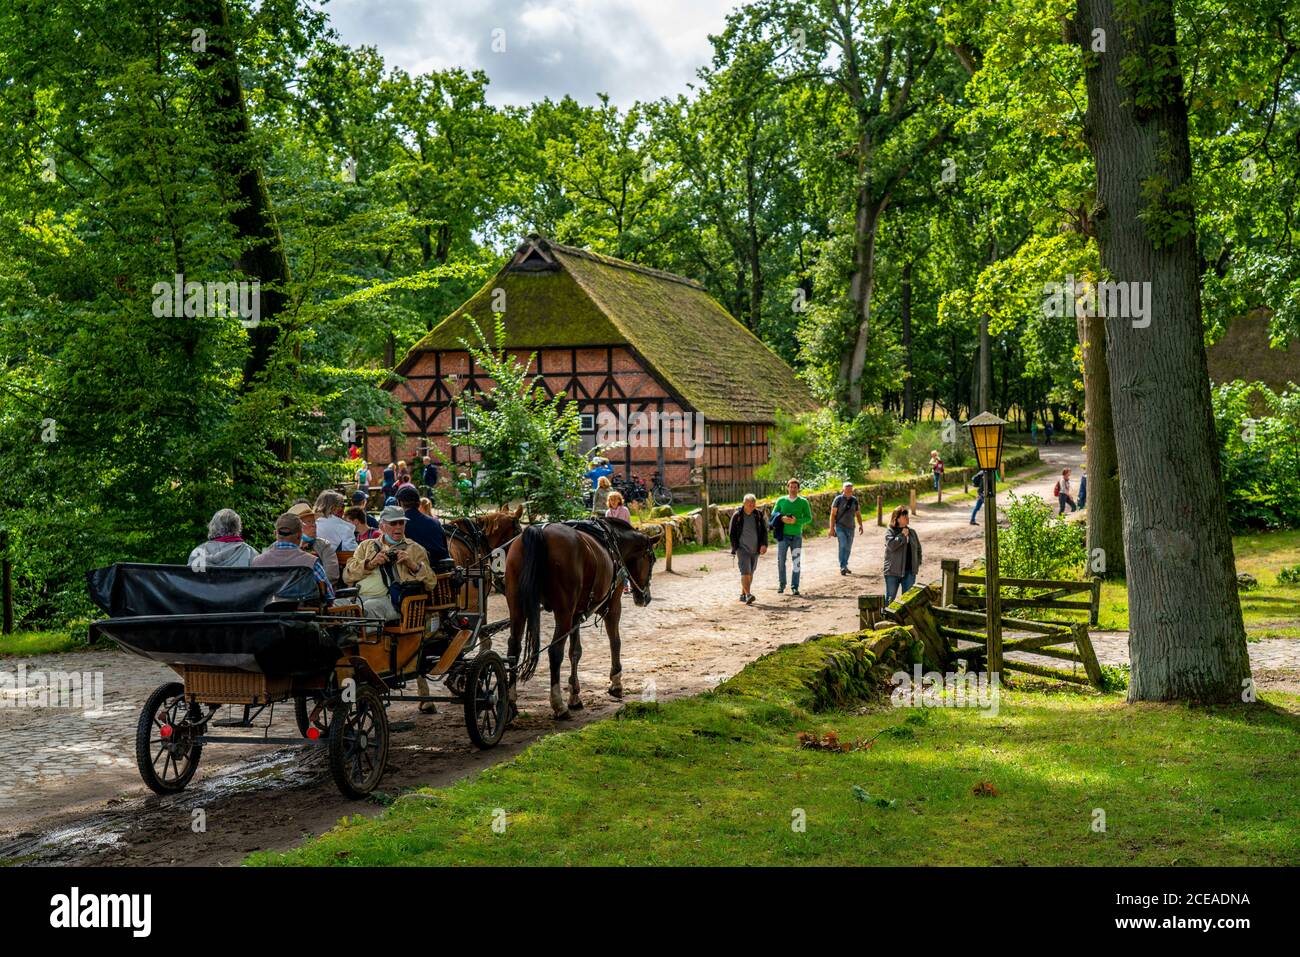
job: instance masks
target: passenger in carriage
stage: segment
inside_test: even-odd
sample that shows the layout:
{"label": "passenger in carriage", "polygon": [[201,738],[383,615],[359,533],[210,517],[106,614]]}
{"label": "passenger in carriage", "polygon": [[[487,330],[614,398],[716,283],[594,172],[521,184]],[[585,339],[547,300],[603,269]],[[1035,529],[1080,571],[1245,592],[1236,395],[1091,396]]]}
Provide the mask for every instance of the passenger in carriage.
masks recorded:
{"label": "passenger in carriage", "polygon": [[242,524],[240,517],[234,510],[226,508],[217,511],[208,524],[208,540],[193,549],[186,563],[197,572],[209,567],[248,567],[259,552],[241,538]]}
{"label": "passenger in carriage", "polygon": [[327,541],[338,551],[351,551],[355,549],[356,541],[354,529],[342,516],[346,500],[342,494],[332,490],[325,490],[319,494],[314,506],[315,513],[319,516],[317,523],[319,537]]}
{"label": "passenger in carriage", "polygon": [[428,554],[435,566],[450,557],[444,530],[437,519],[422,513],[420,509],[420,496],[414,486],[404,486],[397,491],[397,505],[403,509],[407,520],[406,534],[409,539],[421,545]]}
{"label": "passenger in carriage", "polygon": [[289,512],[298,516],[302,525],[301,538],[301,547],[303,551],[316,556],[320,561],[331,583],[339,581],[340,569],[335,547],[329,541],[318,536],[317,517],[311,506],[304,501],[299,501],[290,507]]}
{"label": "passenger in carriage", "polygon": [[348,585],[356,585],[366,615],[395,621],[400,615],[390,599],[389,587],[392,582],[421,581],[432,594],[436,585],[436,577],[427,552],[421,545],[406,536],[407,516],[399,506],[385,507],[380,519],[381,537],[360,542],[343,572],[343,580]]}
{"label": "passenger in carriage", "polygon": [[367,540],[380,537],[380,533],[377,527],[372,528],[368,523],[369,517],[362,507],[355,506],[346,510],[344,517],[353,527],[355,531],[355,538],[358,543]]}
{"label": "passenger in carriage", "polygon": [[303,525],[298,515],[292,512],[285,512],[276,519],[276,542],[251,561],[251,567],[310,567],[326,598],[334,599],[334,592],[331,583],[320,560],[313,553],[302,550]]}

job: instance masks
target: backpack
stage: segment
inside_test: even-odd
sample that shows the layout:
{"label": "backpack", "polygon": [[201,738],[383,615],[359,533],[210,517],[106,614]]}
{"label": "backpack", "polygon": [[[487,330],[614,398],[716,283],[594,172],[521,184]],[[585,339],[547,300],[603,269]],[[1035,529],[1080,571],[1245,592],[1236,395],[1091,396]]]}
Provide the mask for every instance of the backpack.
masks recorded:
{"label": "backpack", "polygon": [[980,495],[984,495],[985,479],[983,470],[976,472],[972,479],[972,483],[978,491]]}
{"label": "backpack", "polygon": [[1058,481],[1055,485],[1053,491],[1053,497],[1059,497],[1060,493],[1060,482]]}

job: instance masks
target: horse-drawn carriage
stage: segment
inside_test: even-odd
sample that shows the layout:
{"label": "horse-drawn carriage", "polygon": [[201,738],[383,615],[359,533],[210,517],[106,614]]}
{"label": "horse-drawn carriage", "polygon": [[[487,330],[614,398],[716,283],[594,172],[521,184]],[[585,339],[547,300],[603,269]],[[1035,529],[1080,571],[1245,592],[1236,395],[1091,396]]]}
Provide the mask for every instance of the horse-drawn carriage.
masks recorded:
{"label": "horse-drawn carriage", "polygon": [[[456,591],[478,576],[477,595],[487,594],[484,565],[457,569],[448,561],[437,571],[434,593],[403,597],[398,622],[365,617],[360,602],[341,593],[333,602],[323,601],[310,568],[209,568],[200,572],[185,566],[120,564],[88,573],[91,597],[110,617],[91,626],[128,651],[170,665],[182,680],[162,683],[145,702],[136,730],[136,759],[144,783],[159,794],[180,792],[191,781],[206,744],[304,744],[326,747],[332,776],[343,795],[356,798],[372,792],[384,774],[391,731],[385,707],[393,701],[461,703],[469,736],[480,749],[497,745],[509,720],[507,695],[515,665],[485,647],[485,603],[470,611],[457,605]],[[293,703],[300,738],[269,735],[275,705]],[[446,695],[405,693],[413,680],[424,687],[430,678],[443,680]],[[261,729],[260,735],[219,732]]]}

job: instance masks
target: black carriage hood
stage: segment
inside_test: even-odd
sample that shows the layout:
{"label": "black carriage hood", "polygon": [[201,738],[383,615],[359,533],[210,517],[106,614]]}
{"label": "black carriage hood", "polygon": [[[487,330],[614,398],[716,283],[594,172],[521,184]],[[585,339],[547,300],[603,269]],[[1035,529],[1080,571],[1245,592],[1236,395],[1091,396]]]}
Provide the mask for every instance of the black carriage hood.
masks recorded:
{"label": "black carriage hood", "polygon": [[319,598],[319,592],[311,568],[304,567],[237,568],[209,566],[204,572],[197,572],[185,565],[161,565],[137,563],[119,563],[87,572],[88,591],[93,602],[112,618],[167,615],[263,612],[272,601],[310,602]]}

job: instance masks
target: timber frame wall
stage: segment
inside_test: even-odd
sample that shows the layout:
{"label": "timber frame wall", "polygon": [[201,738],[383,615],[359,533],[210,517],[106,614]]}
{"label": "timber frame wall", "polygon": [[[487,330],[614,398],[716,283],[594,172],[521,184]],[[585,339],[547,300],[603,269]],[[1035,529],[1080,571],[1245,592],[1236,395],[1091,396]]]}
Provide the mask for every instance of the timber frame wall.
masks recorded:
{"label": "timber frame wall", "polygon": [[[694,413],[692,407],[654,374],[637,350],[625,344],[539,349],[531,372],[541,377],[541,386],[552,396],[561,391],[578,402],[580,414],[584,416],[584,449],[594,444],[596,416],[604,410],[617,415],[620,406],[626,406],[629,417],[639,412]],[[376,466],[422,454],[435,446],[455,464],[470,463],[475,456],[470,448],[452,446],[448,438],[456,425],[458,395],[465,391],[488,392],[495,385],[465,350],[436,350],[422,353],[405,380],[390,388],[406,409],[405,443],[399,444],[386,434],[367,431],[364,440],[366,459]],[[636,474],[649,484],[653,472],[660,470],[667,485],[688,484],[694,467],[708,464],[710,480],[741,481],[752,478],[754,469],[769,460],[769,423],[706,422],[704,455],[690,460],[680,445],[612,449],[609,457],[617,472]],[[508,350],[511,355],[527,363],[530,350]]]}

